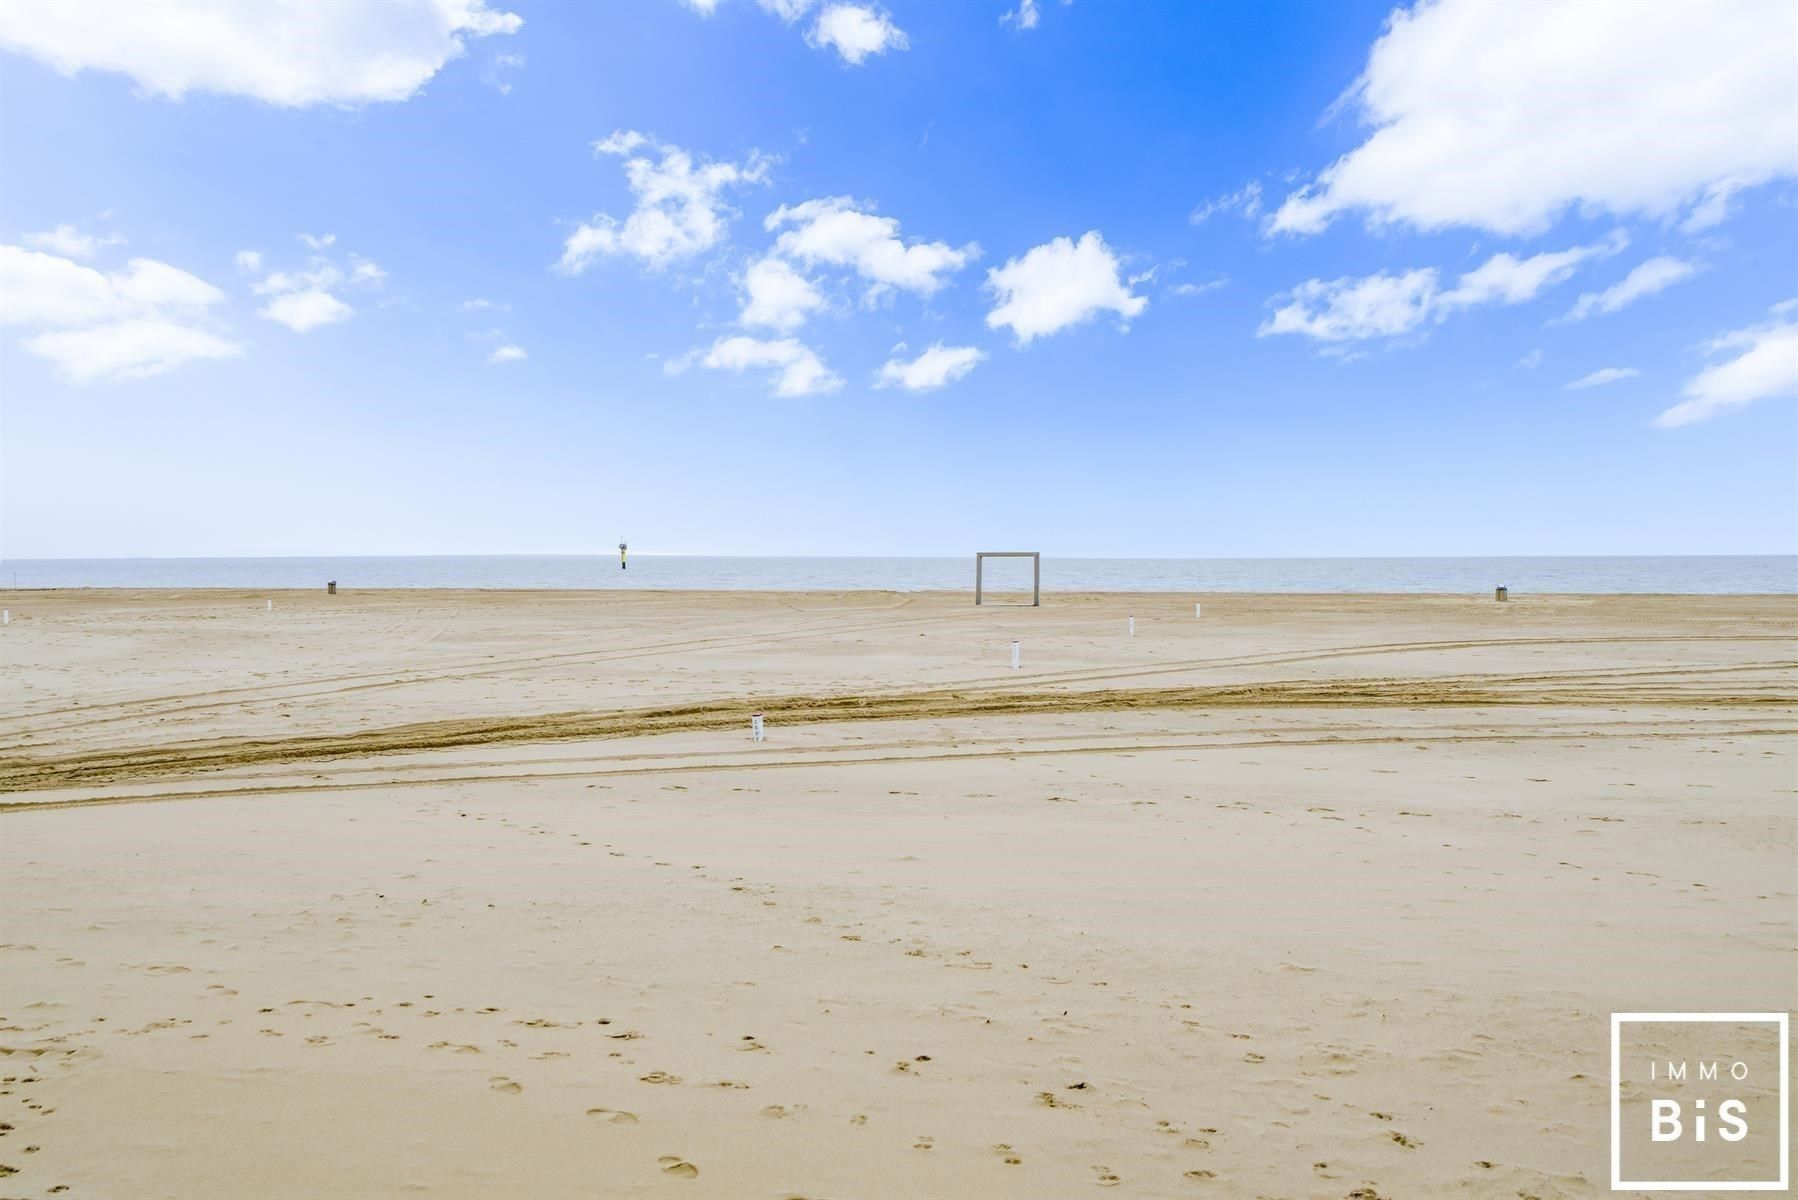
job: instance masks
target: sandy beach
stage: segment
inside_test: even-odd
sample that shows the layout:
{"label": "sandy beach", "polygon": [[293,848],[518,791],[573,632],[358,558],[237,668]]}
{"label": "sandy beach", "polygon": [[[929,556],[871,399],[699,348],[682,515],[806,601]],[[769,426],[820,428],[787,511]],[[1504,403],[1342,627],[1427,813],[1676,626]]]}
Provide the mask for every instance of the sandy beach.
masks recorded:
{"label": "sandy beach", "polygon": [[1044,1197],[1592,1197],[1608,1192],[1608,1014],[1621,1010],[1785,1010],[1798,990],[1798,615],[1791,597],[1047,596],[1043,607],[972,606],[967,595],[870,593],[12,591],[0,640],[0,1195],[39,1197]]}

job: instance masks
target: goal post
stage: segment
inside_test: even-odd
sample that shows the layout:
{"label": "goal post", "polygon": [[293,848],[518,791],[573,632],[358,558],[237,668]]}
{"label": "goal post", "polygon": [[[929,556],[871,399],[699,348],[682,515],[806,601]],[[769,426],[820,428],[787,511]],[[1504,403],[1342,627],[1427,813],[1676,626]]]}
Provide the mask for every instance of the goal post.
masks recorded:
{"label": "goal post", "polygon": [[1010,551],[1012,552],[977,552],[976,557],[975,586],[975,602],[977,606],[984,603],[984,564],[988,558],[1027,558],[1031,560],[1032,570],[1032,593],[1031,606],[1040,606],[1040,552]]}

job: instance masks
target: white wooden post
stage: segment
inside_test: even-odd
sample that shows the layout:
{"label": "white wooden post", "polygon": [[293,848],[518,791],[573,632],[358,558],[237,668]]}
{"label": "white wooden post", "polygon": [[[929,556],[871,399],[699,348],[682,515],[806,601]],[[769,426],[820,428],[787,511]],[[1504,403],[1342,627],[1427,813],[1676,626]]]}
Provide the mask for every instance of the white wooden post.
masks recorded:
{"label": "white wooden post", "polygon": [[1128,617],[1128,635],[1133,638],[1134,637],[1135,629],[1134,617],[1132,616]]}
{"label": "white wooden post", "polygon": [[764,725],[764,713],[757,712],[752,715],[751,721],[752,739],[756,742],[761,742],[765,740]]}
{"label": "white wooden post", "polygon": [[10,625],[10,610],[0,610],[0,625]]}
{"label": "white wooden post", "polygon": [[1020,669],[1020,641],[1014,639],[1011,643],[1011,665],[1013,670]]}
{"label": "white wooden post", "polygon": [[1195,602],[1195,619],[1201,618],[1202,614],[1202,607],[1201,603]]}

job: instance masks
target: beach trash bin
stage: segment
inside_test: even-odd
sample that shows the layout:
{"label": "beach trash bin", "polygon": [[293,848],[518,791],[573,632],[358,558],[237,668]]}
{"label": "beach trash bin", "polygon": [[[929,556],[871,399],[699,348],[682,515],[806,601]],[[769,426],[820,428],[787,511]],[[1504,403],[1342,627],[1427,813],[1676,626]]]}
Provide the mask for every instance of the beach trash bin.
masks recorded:
{"label": "beach trash bin", "polygon": [[1499,602],[1504,602],[1508,600],[1508,588],[1505,586],[1498,586],[1495,590],[1495,600]]}
{"label": "beach trash bin", "polygon": [[329,595],[333,595],[337,594],[337,583],[335,580],[327,581],[327,592]]}

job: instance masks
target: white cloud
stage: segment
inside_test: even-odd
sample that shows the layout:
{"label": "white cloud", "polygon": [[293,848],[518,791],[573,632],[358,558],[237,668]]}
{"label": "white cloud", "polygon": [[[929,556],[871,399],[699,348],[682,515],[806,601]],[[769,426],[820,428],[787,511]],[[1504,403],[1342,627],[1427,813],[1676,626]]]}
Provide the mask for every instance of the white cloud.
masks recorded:
{"label": "white cloud", "polygon": [[460,307],[462,311],[479,311],[483,310],[510,311],[510,305],[497,303],[484,298],[475,298],[463,301]]}
{"label": "white cloud", "polygon": [[1439,321],[1456,312],[1487,304],[1521,304],[1569,278],[1581,263],[1618,253],[1628,242],[1620,233],[1599,242],[1520,259],[1509,253],[1499,253],[1459,277],[1454,287],[1443,291],[1435,268],[1417,268],[1397,274],[1382,272],[1361,278],[1311,279],[1284,295],[1286,303],[1264,322],[1256,335],[1295,333],[1332,343],[1403,335],[1432,319]]}
{"label": "white cloud", "polygon": [[1373,223],[1400,222],[1427,230],[1462,224],[1514,235],[1540,232],[1569,206],[1622,215],[1670,216],[1697,199],[1699,222],[1721,220],[1730,191],[1798,173],[1798,106],[1793,103],[1792,79],[1798,76],[1798,45],[1789,4],[1734,0],[1699,3],[1641,3],[1636,0],[1545,0],[1524,4],[1442,0],[1396,11],[1347,97],[1373,131],[1364,142],[1325,169],[1313,184],[1290,195],[1269,222],[1272,230],[1312,234],[1345,210],[1362,209]]}
{"label": "white cloud", "polygon": [[824,306],[824,298],[816,286],[782,259],[770,256],[754,262],[745,273],[743,284],[746,297],[740,320],[744,326],[769,328],[788,333],[805,323],[810,313]]}
{"label": "white cloud", "polygon": [[207,310],[224,301],[224,293],[204,280],[164,263],[144,258],[133,259],[123,271],[106,274],[68,259],[11,246],[0,246],[0,324],[36,327],[41,331],[20,342],[24,349],[55,364],[62,376],[77,382],[152,376],[194,359],[230,357],[242,353],[242,347],[203,325]]}
{"label": "white cloud", "polygon": [[769,161],[753,150],[745,163],[695,161],[687,151],[634,131],[619,131],[595,144],[595,153],[623,157],[626,177],[637,205],[623,222],[602,213],[568,236],[557,270],[566,274],[580,274],[602,255],[627,253],[656,268],[702,252],[722,241],[729,212],[722,199],[726,188],[762,182],[766,178]]}
{"label": "white cloud", "polygon": [[814,6],[816,0],[758,0],[759,5],[763,10],[773,14],[790,24],[795,22]]}
{"label": "white cloud", "polygon": [[[271,298],[257,314],[300,333],[347,320],[356,310],[336,293],[342,287],[379,287],[387,274],[375,263],[351,255],[352,267],[348,274],[332,260],[315,253],[304,270],[271,272],[251,287],[254,293]],[[302,234],[301,239],[314,248],[330,247],[336,240],[332,234],[317,238]],[[257,255],[252,269],[260,269],[263,260]],[[238,265],[245,265],[241,254]]]}
{"label": "white cloud", "polygon": [[1570,390],[1596,387],[1637,377],[1641,374],[1638,369],[1629,367],[1623,368],[1601,368],[1567,384],[1566,388]]}
{"label": "white cloud", "polygon": [[1185,282],[1172,285],[1167,289],[1169,294],[1180,297],[1189,297],[1199,295],[1228,285],[1229,279],[1225,276],[1218,276],[1197,283]]}
{"label": "white cloud", "polygon": [[1531,351],[1518,360],[1516,367],[1533,370],[1540,365],[1544,358],[1543,351],[1538,348]]}
{"label": "white cloud", "polygon": [[240,250],[234,257],[234,262],[237,268],[244,273],[253,274],[261,271],[263,263],[263,257],[260,252],[253,250]]}
{"label": "white cloud", "polygon": [[155,375],[192,360],[234,357],[242,353],[242,346],[208,331],[163,320],[136,319],[78,329],[41,332],[20,343],[26,351],[54,362],[65,377],[79,384],[104,379],[140,378]]}
{"label": "white cloud", "polygon": [[1508,253],[1497,253],[1479,267],[1461,276],[1455,289],[1442,295],[1437,303],[1445,310],[1495,303],[1514,305],[1528,301],[1547,288],[1565,281],[1585,261],[1618,253],[1627,246],[1627,237],[1618,232],[1601,242],[1557,252],[1544,252],[1521,260]]}
{"label": "white cloud", "polygon": [[382,4],[320,3],[313,0],[259,0],[255,3],[213,3],[202,0],[59,0],[55,3],[9,0],[0,4],[0,47],[27,53],[68,76],[90,69],[126,74],[149,94],[177,100],[192,90],[247,96],[285,107],[328,103],[344,105],[408,99],[449,61],[463,54],[466,39],[513,33],[523,24],[519,16],[487,8],[483,0],[386,0]]}
{"label": "white cloud", "polygon": [[990,328],[1010,327],[1020,347],[1035,339],[1086,321],[1104,311],[1114,312],[1126,323],[1147,308],[1148,299],[1132,294],[1119,277],[1119,260],[1096,229],[1083,234],[1077,243],[1066,237],[1055,238],[988,272],[987,286],[999,301],[985,320]]}
{"label": "white cloud", "polygon": [[715,14],[720,0],[681,0],[684,4],[703,17],[710,17]]}
{"label": "white cloud", "polygon": [[938,389],[965,376],[987,357],[984,352],[974,347],[946,347],[938,342],[909,362],[895,358],[884,364],[876,374],[876,387],[899,386],[911,391],[926,391]]}
{"label": "white cloud", "polygon": [[1384,272],[1362,278],[1310,279],[1291,290],[1286,304],[1274,312],[1259,328],[1256,335],[1299,333],[1320,341],[1339,342],[1405,334],[1424,322],[1432,311],[1437,294],[1437,274],[1433,268],[1419,268],[1395,275]]}
{"label": "white cloud", "polygon": [[896,26],[884,12],[872,6],[852,3],[831,3],[823,9],[807,39],[811,45],[833,47],[845,63],[858,66],[870,56],[884,53],[890,49],[905,50],[910,45],[906,34]]}
{"label": "white cloud", "polygon": [[320,251],[333,245],[337,239],[335,233],[326,233],[322,235],[314,235],[300,232],[296,237],[313,251]]}
{"label": "white cloud", "polygon": [[528,352],[516,344],[508,343],[497,347],[489,354],[486,361],[490,364],[496,365],[528,359]]}
{"label": "white cloud", "polygon": [[1798,396],[1798,323],[1790,319],[1798,301],[1787,301],[1773,308],[1774,320],[1725,334],[1711,341],[1706,348],[1713,354],[1738,349],[1736,356],[1707,368],[1684,385],[1683,394],[1689,398],[1660,413],[1653,424],[1662,427],[1675,427],[1698,422],[1757,400],[1779,396]]}
{"label": "white cloud", "polygon": [[284,293],[275,297],[259,310],[259,315],[287,326],[295,332],[304,333],[316,328],[346,320],[354,314],[354,309],[334,295],[322,289],[313,288]]}
{"label": "white cloud", "polygon": [[1252,180],[1236,191],[1205,202],[1195,207],[1189,215],[1189,223],[1195,225],[1201,224],[1218,213],[1237,212],[1246,218],[1254,218],[1261,210],[1262,184]]}
{"label": "white cloud", "polygon": [[1040,22],[1040,10],[1038,0],[1019,0],[1017,7],[1002,14],[1000,20],[1002,24],[1009,24],[1020,30],[1034,29]]}
{"label": "white cloud", "polygon": [[125,239],[117,234],[99,235],[83,231],[70,224],[59,224],[53,230],[23,234],[23,241],[28,245],[68,257],[87,259],[94,257],[100,249],[124,243]]}
{"label": "white cloud", "polygon": [[851,267],[872,285],[876,293],[888,286],[929,296],[945,284],[945,277],[979,256],[980,248],[972,242],[958,249],[941,242],[903,242],[897,219],[875,215],[849,197],[830,197],[779,208],[764,220],[766,230],[784,229],[774,245],[777,253],[809,263]]}
{"label": "white cloud", "polygon": [[1592,315],[1613,313],[1641,298],[1652,295],[1694,274],[1698,268],[1693,263],[1668,256],[1657,256],[1638,265],[1620,282],[1601,292],[1582,294],[1565,319],[1576,322]]}
{"label": "white cloud", "polygon": [[771,369],[776,371],[775,395],[793,397],[832,392],[842,387],[843,380],[828,369],[814,351],[794,339],[760,340],[747,336],[737,335],[720,339],[698,361],[707,368],[727,370],[739,373],[747,369]]}
{"label": "white cloud", "polygon": [[507,71],[522,69],[526,62],[525,56],[518,54],[496,54],[481,73],[482,81],[492,87],[502,95],[509,95],[513,89],[513,83],[505,76]]}

